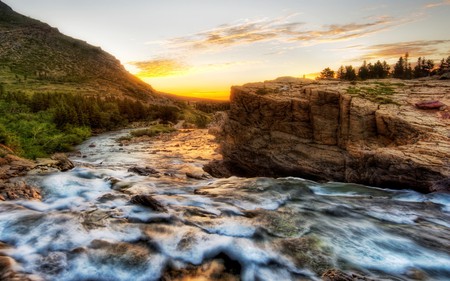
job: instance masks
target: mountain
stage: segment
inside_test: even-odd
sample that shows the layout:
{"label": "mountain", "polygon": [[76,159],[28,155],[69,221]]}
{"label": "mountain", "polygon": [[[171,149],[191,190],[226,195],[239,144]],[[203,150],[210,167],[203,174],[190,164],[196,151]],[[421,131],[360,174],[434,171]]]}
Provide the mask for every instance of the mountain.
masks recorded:
{"label": "mountain", "polygon": [[62,34],[56,29],[44,23],[17,13],[7,5],[0,1],[0,84],[8,91],[41,92],[66,92],[119,97],[128,97],[145,102],[163,104],[172,103],[165,97],[159,96],[153,88],[128,72],[115,57],[104,51],[99,47],[92,46],[85,42]]}

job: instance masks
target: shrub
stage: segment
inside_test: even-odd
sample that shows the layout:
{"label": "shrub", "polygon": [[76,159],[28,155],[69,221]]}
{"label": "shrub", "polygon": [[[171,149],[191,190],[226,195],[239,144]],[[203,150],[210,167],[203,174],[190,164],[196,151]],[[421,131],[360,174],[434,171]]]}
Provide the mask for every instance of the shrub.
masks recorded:
{"label": "shrub", "polygon": [[177,130],[172,127],[167,126],[159,124],[157,125],[155,125],[149,128],[142,129],[136,130],[130,132],[130,135],[134,137],[147,136],[152,137],[160,134],[173,132]]}

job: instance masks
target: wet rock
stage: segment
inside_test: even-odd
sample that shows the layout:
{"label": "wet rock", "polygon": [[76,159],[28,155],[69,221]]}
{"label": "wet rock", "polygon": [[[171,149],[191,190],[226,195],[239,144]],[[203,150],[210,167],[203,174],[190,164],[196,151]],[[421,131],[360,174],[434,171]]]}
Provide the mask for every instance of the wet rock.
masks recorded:
{"label": "wet rock", "polygon": [[314,272],[319,275],[321,275],[329,269],[333,267],[333,261],[331,256],[332,254],[330,249],[326,248],[318,238],[311,236],[306,236],[301,238],[283,239],[277,243],[281,248],[281,252],[288,256],[292,258],[294,262],[299,268],[303,268],[308,269]]}
{"label": "wet rock", "polygon": [[152,168],[147,166],[148,167],[139,167],[135,166],[137,167],[132,167],[128,169],[128,173],[129,172],[135,173],[141,176],[145,176],[158,175],[159,173],[158,171]]}
{"label": "wet rock", "polygon": [[290,210],[283,210],[279,209],[275,211],[266,210],[262,209],[255,209],[257,210],[245,211],[244,213],[247,217],[251,218],[256,221],[258,226],[263,228],[270,234],[277,237],[298,237],[303,235],[309,231],[310,223],[309,225],[308,221],[303,219],[294,212]]}
{"label": "wet rock", "polygon": [[355,274],[351,274],[351,275],[337,269],[331,269],[323,273],[322,278],[323,281],[376,281],[360,275]]}
{"label": "wet rock", "polygon": [[16,264],[15,260],[9,257],[5,256],[0,256],[0,280],[5,281],[43,281],[43,279],[39,278],[40,277],[20,273],[15,271]]}
{"label": "wet rock", "polygon": [[[82,225],[88,230],[95,229],[102,227],[105,227],[107,224],[106,220],[112,216],[111,211],[107,211],[96,209],[95,210],[87,211],[81,214],[82,221]],[[118,215],[120,214],[115,214]]]}
{"label": "wet rock", "polygon": [[115,266],[132,270],[132,268],[137,268],[142,270],[148,266],[148,258],[152,253],[150,249],[145,245],[138,243],[133,244],[124,242],[113,243],[102,240],[93,240],[86,251],[92,259],[102,265]]}
{"label": "wet rock", "polygon": [[186,172],[185,174],[187,178],[195,179],[198,180],[202,180],[207,179],[210,177],[207,174],[199,172]]}
{"label": "wet rock", "polygon": [[49,275],[55,275],[61,273],[68,266],[67,261],[67,257],[65,253],[59,252],[51,252],[46,256],[41,258],[38,264],[39,271],[43,272]]}
{"label": "wet rock", "polygon": [[88,147],[92,148],[96,147],[96,144],[95,143],[91,143]]}
{"label": "wet rock", "polygon": [[161,212],[167,212],[167,210],[164,205],[163,205],[155,199],[150,195],[135,195],[130,199],[130,203],[144,206],[149,208],[154,211]]}
{"label": "wet rock", "polygon": [[415,268],[409,268],[405,274],[408,278],[410,278],[414,280],[418,280],[420,281],[424,280],[428,280],[429,278],[426,273],[419,269]]}
{"label": "wet rock", "polygon": [[74,168],[75,167],[72,161],[70,160],[69,159],[66,154],[62,153],[57,153],[52,156],[51,159],[56,161],[56,167],[61,171],[66,171]]}
{"label": "wet rock", "polygon": [[432,100],[428,101],[422,101],[415,104],[416,107],[420,109],[429,110],[435,110],[440,109],[445,107],[447,106],[443,103],[437,100]]}
{"label": "wet rock", "polygon": [[25,199],[26,200],[41,200],[42,196],[38,187],[30,185],[22,181],[16,182],[12,182],[6,181],[8,182],[0,182],[0,201]]}
{"label": "wet rock", "polygon": [[197,266],[192,265],[188,265],[184,268],[180,268],[176,266],[170,265],[162,275],[161,280],[166,281],[200,280],[227,281],[236,281],[241,280],[240,275],[241,270],[241,266],[238,262],[231,259],[226,255],[221,253],[213,259],[205,262],[201,265]]}
{"label": "wet rock", "polygon": [[227,178],[232,176],[233,175],[230,171],[227,166],[223,161],[219,160],[215,160],[210,162],[203,166],[203,170],[212,176],[218,178]]}

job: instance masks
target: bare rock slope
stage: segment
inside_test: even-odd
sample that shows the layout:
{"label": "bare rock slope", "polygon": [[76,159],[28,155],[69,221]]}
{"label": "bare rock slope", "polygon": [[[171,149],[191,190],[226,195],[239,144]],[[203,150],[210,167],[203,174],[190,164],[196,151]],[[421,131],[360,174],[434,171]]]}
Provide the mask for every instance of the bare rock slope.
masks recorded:
{"label": "bare rock slope", "polygon": [[407,82],[391,80],[372,81],[354,84],[330,81],[318,81],[290,78],[280,78],[276,80],[233,87],[231,93],[231,108],[216,133],[220,142],[224,160],[223,164],[235,174],[249,176],[297,176],[319,180],[327,180],[358,183],[391,188],[410,188],[423,192],[442,190],[450,191],[450,121],[448,109],[444,105],[440,109],[426,110],[418,109],[415,104],[422,101],[437,100],[444,104],[450,105],[450,82],[434,81],[411,81]]}

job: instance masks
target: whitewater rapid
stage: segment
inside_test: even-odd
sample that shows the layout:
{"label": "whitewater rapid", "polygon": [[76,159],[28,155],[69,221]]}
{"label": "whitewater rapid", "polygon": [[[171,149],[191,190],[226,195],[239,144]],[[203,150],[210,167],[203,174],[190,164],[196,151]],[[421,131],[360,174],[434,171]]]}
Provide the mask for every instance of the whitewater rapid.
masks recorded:
{"label": "whitewater rapid", "polygon": [[[209,177],[198,179],[187,177],[186,173],[201,174],[201,167],[210,160],[219,158],[212,137],[204,130],[186,131],[123,145],[117,142],[118,138],[127,134],[127,130],[95,136],[78,147],[80,153],[71,157],[77,167],[71,171],[31,176],[27,179],[42,188],[43,201],[18,201],[0,202],[0,241],[9,246],[0,252],[16,260],[15,271],[27,274],[37,280],[181,280],[185,276],[208,279],[219,276],[219,280],[319,280],[322,273],[331,268],[383,280],[450,280],[450,195],[441,193],[423,194],[408,190],[388,190],[352,184],[334,183],[319,183],[298,178],[240,178],[216,179]],[[148,195],[165,207],[166,211],[156,211],[150,207],[131,203],[135,195]],[[128,170],[137,167],[153,167],[159,174],[141,176]]]}

